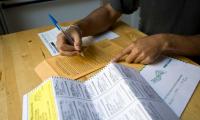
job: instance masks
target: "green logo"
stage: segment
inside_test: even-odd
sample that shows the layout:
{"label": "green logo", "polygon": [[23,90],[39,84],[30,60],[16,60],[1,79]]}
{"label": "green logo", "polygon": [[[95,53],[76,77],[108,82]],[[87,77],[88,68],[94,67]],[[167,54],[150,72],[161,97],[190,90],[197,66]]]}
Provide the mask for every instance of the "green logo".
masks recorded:
{"label": "green logo", "polygon": [[162,78],[162,76],[167,72],[163,70],[156,70],[155,73],[155,77],[151,80],[154,84],[155,83],[159,82]]}

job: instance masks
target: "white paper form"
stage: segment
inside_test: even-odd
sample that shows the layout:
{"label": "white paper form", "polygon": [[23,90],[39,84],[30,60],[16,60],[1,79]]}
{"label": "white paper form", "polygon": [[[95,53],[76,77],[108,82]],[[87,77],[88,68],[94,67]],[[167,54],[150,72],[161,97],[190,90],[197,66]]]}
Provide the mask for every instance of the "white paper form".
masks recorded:
{"label": "white paper form", "polygon": [[140,73],[151,86],[160,96],[171,108],[180,118],[181,114],[186,106],[195,89],[199,82],[200,78],[200,67],[183,62],[172,58],[167,57],[163,57],[158,63],[150,65],[147,65]]}
{"label": "white paper form", "polygon": [[23,108],[22,113],[22,120],[28,120],[28,98],[27,94],[23,96],[23,105],[22,108],[23,106],[22,110]]}
{"label": "white paper form", "polygon": [[[53,56],[55,56],[59,54],[59,53],[56,47],[56,39],[57,35],[61,32],[56,28],[52,29],[48,31],[44,32],[38,34],[40,38],[51,54]],[[112,40],[119,37],[119,35],[111,31],[107,31],[109,32],[106,32],[100,35],[92,37],[92,36],[87,37],[83,37],[82,40],[83,47],[84,46],[86,46],[92,43],[92,42],[96,42],[107,39]],[[66,30],[69,27],[64,27],[62,28]]]}
{"label": "white paper form", "polygon": [[55,93],[55,97],[59,113],[59,120],[64,120],[68,119],[73,120],[92,120],[91,113],[88,108],[91,102],[90,98],[86,94],[84,85],[79,82],[74,81],[70,80],[70,81],[66,79],[58,77],[59,78],[53,78],[53,84]]}
{"label": "white paper form", "polygon": [[111,63],[99,73],[86,82],[82,83],[75,81],[71,81],[64,78],[53,78],[53,83],[56,101],[60,120],[64,120],[69,118],[72,120],[134,120],[178,120],[178,118],[175,114],[159,96],[141,76],[141,75],[131,68],[127,68],[119,64]]}

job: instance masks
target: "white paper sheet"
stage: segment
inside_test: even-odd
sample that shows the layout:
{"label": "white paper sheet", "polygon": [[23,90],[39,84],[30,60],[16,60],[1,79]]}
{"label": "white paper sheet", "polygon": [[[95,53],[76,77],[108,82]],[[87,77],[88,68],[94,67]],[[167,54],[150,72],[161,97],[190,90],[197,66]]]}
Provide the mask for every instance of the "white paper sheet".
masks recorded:
{"label": "white paper sheet", "polygon": [[23,96],[23,100],[22,113],[22,120],[28,120],[28,98],[27,94]]}
{"label": "white paper sheet", "polygon": [[178,120],[178,118],[172,110],[168,106],[141,76],[139,73],[132,69],[122,66],[118,64],[109,64],[105,69],[87,81],[82,84],[74,81],[70,81],[63,78],[53,78],[53,84],[55,92],[56,101],[58,106],[59,115],[59,119],[62,120],[70,116],[70,119],[75,120],[79,119],[90,120],[152,120]]}
{"label": "white paper sheet", "polygon": [[[55,56],[59,54],[59,53],[56,47],[56,36],[61,32],[56,28],[52,29],[48,31],[44,32],[38,34],[40,38],[51,54],[53,56]],[[119,35],[111,31],[107,31],[109,32],[106,32],[100,35],[92,37],[92,36],[87,37],[83,37],[82,39],[82,43],[84,47],[85,46],[92,44],[94,42],[96,42],[107,39],[112,40],[119,37]],[[63,27],[63,29],[67,29],[69,27]]]}
{"label": "white paper sheet", "polygon": [[[47,95],[41,90],[49,91],[53,90],[53,100],[48,100],[48,104],[51,105],[55,104],[58,118],[58,120],[64,120],[68,119],[73,120],[178,120],[178,117],[176,115],[151,87],[138,72],[130,68],[114,63],[112,63],[105,67],[102,71],[91,78],[87,81],[83,83],[76,81],[60,77],[53,77],[45,81],[41,85],[34,89],[34,92],[37,93],[32,102],[34,104],[27,105],[28,98],[23,100],[25,111],[29,106],[29,110],[33,110],[32,108],[36,107],[34,103],[35,99],[38,101],[36,101],[39,105],[40,96]],[[32,120],[36,120],[38,115],[42,116],[45,120],[46,115],[53,110],[44,110],[43,108],[37,107],[37,110],[33,111],[27,111],[23,112],[24,120],[28,120],[25,118],[31,118]],[[51,84],[51,88],[42,86],[47,84],[45,83]],[[33,97],[29,94],[24,96]],[[30,116],[26,114],[33,114]],[[37,91],[38,88],[41,91]],[[45,109],[49,109],[46,106]]]}
{"label": "white paper sheet", "polygon": [[148,65],[140,72],[141,74],[151,86],[160,96],[171,108],[177,115],[177,116],[181,116],[181,114],[186,106],[195,89],[199,82],[200,78],[200,67],[198,66],[192,65],[172,58],[164,57],[162,58],[161,58],[159,62],[151,65]]}

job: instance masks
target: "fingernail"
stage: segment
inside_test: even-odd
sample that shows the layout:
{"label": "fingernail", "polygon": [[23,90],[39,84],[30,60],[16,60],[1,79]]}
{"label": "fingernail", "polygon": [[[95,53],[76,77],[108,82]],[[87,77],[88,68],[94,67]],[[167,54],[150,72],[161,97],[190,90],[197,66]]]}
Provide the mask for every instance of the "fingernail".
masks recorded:
{"label": "fingernail", "polygon": [[113,58],[111,61],[110,59],[110,62],[114,62]]}
{"label": "fingernail", "polygon": [[109,62],[117,62],[117,60],[118,59],[114,58]]}
{"label": "fingernail", "polygon": [[79,47],[75,47],[75,50],[80,51],[80,48]]}

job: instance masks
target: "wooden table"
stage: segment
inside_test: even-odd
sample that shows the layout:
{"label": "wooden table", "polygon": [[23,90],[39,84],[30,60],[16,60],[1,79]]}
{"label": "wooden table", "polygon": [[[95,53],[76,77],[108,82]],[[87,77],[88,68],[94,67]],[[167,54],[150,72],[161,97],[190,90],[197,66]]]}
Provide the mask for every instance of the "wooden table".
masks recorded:
{"label": "wooden table", "polygon": [[[46,31],[52,28],[52,27],[43,27],[24,31],[10,34],[6,35],[0,36],[0,120],[22,120],[22,98],[24,94],[31,90],[35,87],[42,82],[39,78],[34,71],[35,67],[46,58],[52,57],[40,40],[37,34],[42,31]],[[199,84],[193,96],[181,117],[182,120],[200,120],[200,88]],[[132,39],[137,38],[144,35],[144,34],[121,23],[115,25],[113,30],[122,36],[123,39]],[[129,43],[117,41],[115,42],[121,45],[125,46]],[[65,25],[69,24],[66,23]]]}

